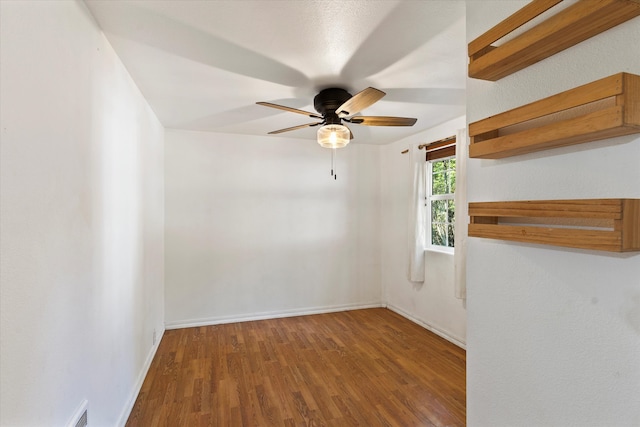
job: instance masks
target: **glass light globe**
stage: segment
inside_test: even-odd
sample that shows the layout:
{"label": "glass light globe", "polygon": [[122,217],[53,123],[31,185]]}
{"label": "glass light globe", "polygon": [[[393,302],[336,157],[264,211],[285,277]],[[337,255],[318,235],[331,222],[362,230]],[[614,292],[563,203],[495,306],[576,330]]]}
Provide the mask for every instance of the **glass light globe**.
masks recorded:
{"label": "glass light globe", "polygon": [[346,126],[334,124],[326,125],[319,128],[317,134],[317,141],[322,147],[329,148],[341,148],[346,146],[350,141],[350,134],[349,130]]}

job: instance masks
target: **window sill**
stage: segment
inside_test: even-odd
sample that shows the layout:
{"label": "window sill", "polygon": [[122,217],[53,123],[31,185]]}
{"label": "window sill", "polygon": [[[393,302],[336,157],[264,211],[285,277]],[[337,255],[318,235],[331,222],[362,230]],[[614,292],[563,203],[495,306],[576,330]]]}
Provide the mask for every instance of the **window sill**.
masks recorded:
{"label": "window sill", "polygon": [[454,255],[454,248],[449,248],[433,246],[432,246],[425,248],[425,252],[434,252],[451,255]]}

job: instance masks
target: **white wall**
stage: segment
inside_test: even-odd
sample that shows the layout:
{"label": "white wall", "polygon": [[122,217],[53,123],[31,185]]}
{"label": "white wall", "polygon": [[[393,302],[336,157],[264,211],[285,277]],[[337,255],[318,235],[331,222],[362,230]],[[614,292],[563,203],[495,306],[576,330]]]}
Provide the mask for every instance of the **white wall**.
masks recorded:
{"label": "white wall", "polygon": [[4,426],[65,426],[83,400],[87,399],[91,426],[114,426],[124,421],[153,351],[152,338],[154,327],[159,337],[163,330],[163,129],[81,1],[1,1],[1,191],[1,372],[0,424]]}
{"label": "white wall", "polygon": [[400,154],[406,148],[456,135],[457,131],[467,126],[463,116],[416,135],[382,147],[381,172],[381,257],[383,298],[390,308],[423,325],[459,345],[464,345],[466,338],[466,312],[463,301],[454,297],[454,263],[452,254],[430,251],[425,252],[425,283],[413,283],[408,280],[408,219],[412,180],[409,154]]}
{"label": "white wall", "polygon": [[330,151],[322,148],[312,140],[220,134],[167,130],[165,147],[166,227],[166,319],[168,327],[210,323],[380,304],[379,227],[379,147],[353,143],[337,151],[337,181],[330,177]]}
{"label": "white wall", "polygon": [[[467,340],[468,424],[472,426],[640,426],[640,253],[620,255],[472,238],[469,243],[468,266],[468,329]],[[623,197],[640,198],[640,137],[636,135],[495,161],[469,159],[469,201]],[[640,17],[621,25],[495,83],[468,79],[468,121],[472,122],[514,107],[623,71],[640,74]],[[467,3],[467,33],[470,41],[528,2],[483,1]]]}

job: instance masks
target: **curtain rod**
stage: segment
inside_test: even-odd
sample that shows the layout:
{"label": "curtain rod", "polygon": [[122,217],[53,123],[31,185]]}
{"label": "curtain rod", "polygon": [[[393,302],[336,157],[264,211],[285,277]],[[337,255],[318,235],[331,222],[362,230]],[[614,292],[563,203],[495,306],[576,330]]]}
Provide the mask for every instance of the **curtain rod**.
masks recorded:
{"label": "curtain rod", "polygon": [[423,149],[427,148],[432,145],[438,144],[442,144],[448,142],[454,141],[456,140],[456,136],[451,136],[446,138],[428,143],[419,145],[417,149]]}
{"label": "curtain rod", "polygon": [[[424,149],[432,145],[436,144],[440,144],[452,141],[455,142],[456,138],[456,136],[455,135],[443,139],[424,144],[420,144],[418,147],[419,150]],[[405,154],[409,152],[409,149],[404,149],[406,150],[401,151],[401,154]],[[443,148],[445,147],[440,147]]]}

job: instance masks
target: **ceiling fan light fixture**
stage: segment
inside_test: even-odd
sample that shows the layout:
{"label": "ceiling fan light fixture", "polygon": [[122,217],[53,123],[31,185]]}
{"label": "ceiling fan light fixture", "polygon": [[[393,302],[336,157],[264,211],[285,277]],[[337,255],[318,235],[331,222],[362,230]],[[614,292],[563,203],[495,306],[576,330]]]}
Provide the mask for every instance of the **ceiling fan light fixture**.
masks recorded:
{"label": "ceiling fan light fixture", "polygon": [[339,124],[330,124],[319,127],[317,134],[317,140],[320,145],[325,148],[344,148],[350,141],[350,132],[347,127]]}

